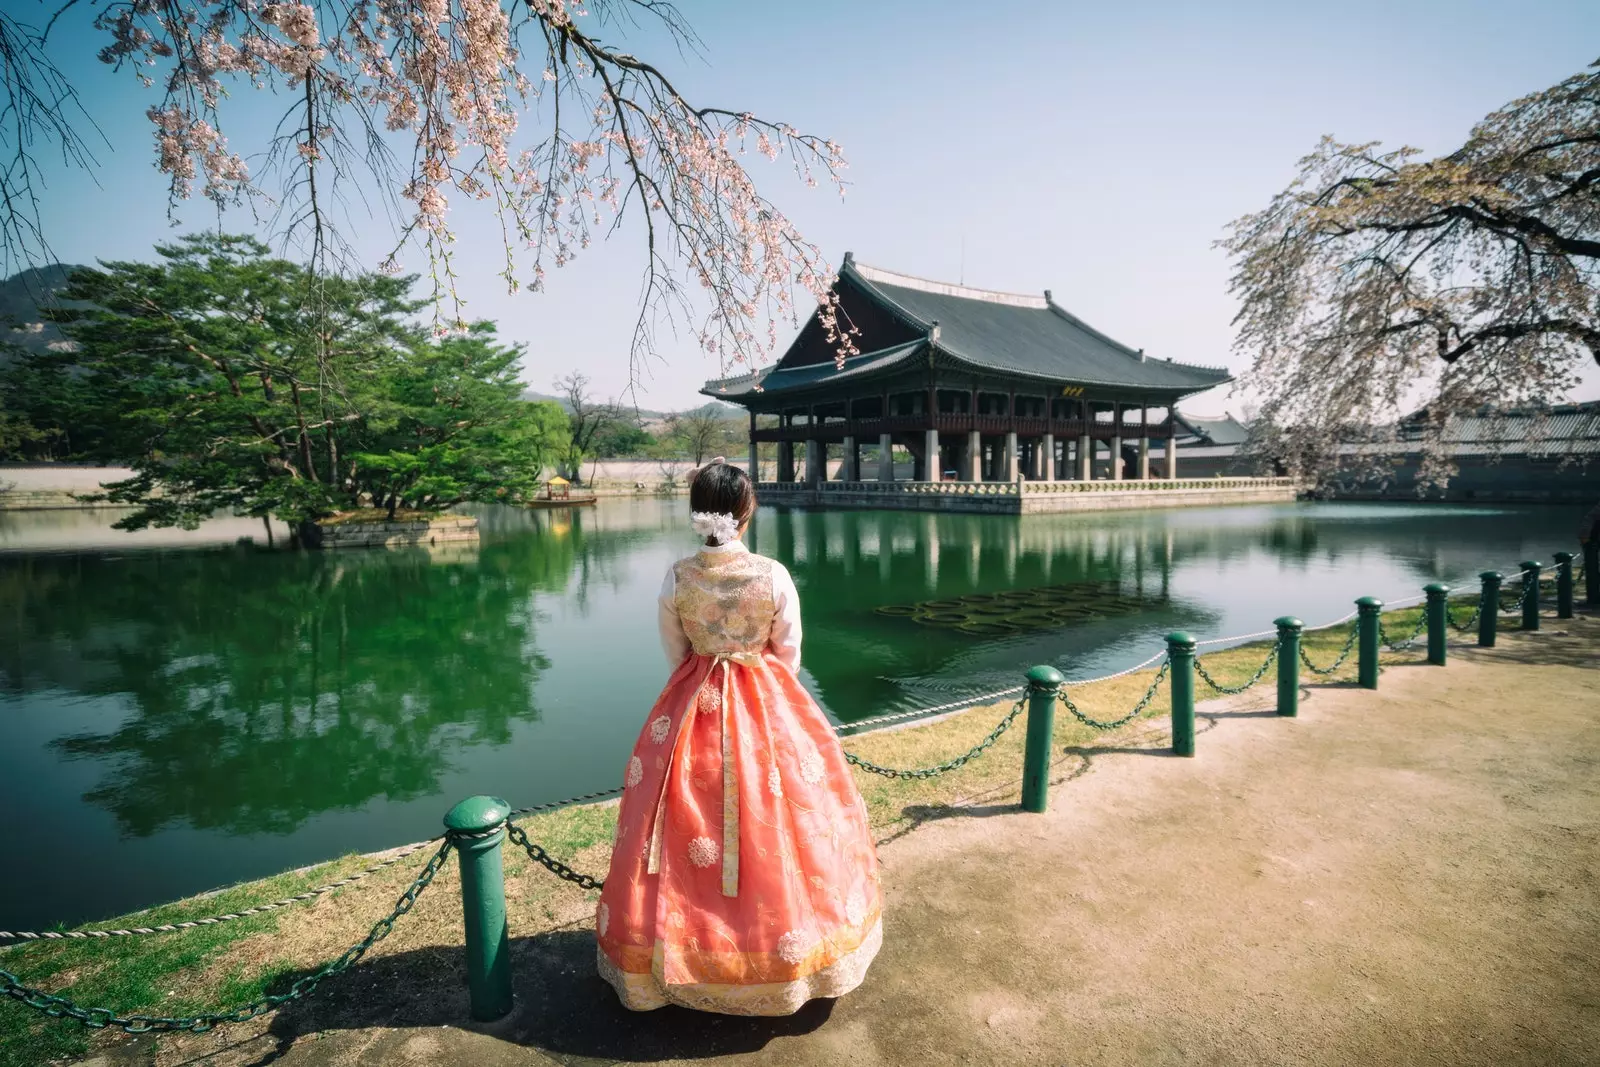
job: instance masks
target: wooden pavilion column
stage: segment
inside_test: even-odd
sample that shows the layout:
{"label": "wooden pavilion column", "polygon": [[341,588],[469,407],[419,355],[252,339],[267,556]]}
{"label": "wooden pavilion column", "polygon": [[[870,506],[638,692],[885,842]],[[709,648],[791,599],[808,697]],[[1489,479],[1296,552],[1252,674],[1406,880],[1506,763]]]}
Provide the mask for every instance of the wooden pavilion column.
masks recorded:
{"label": "wooden pavilion column", "polygon": [[1121,452],[1123,440],[1123,410],[1121,402],[1113,402],[1113,418],[1114,434],[1111,445],[1110,481],[1122,481],[1122,456]]}
{"label": "wooden pavilion column", "polygon": [[894,479],[892,434],[884,433],[879,435],[879,447],[880,453],[878,478],[879,482],[888,482],[893,483]]}
{"label": "wooden pavilion column", "polygon": [[[931,426],[924,433],[924,456],[923,473],[925,482],[936,482],[942,480],[942,464],[941,460],[938,429]],[[934,421],[930,415],[929,422]]]}
{"label": "wooden pavilion column", "polygon": [[1040,474],[1042,480],[1048,482],[1056,481],[1056,439],[1054,433],[1046,433],[1043,438],[1043,447],[1042,466]]}
{"label": "wooden pavilion column", "polygon": [[982,455],[982,439],[979,430],[973,429],[968,432],[967,437],[966,453],[964,457],[965,469],[963,473],[965,480],[973,482],[983,482]]}
{"label": "wooden pavilion column", "polygon": [[749,413],[749,464],[748,473],[752,482],[759,483],[760,479],[759,457],[756,436],[756,414],[752,409]]}
{"label": "wooden pavilion column", "polygon": [[1148,432],[1148,407],[1143,407],[1141,411],[1138,470],[1138,479],[1142,481],[1150,481],[1150,465],[1149,458],[1150,442]]}
{"label": "wooden pavilion column", "polygon": [[855,437],[852,433],[845,436],[843,440],[844,452],[841,473],[841,480],[849,482],[859,481],[859,456]]}
{"label": "wooden pavilion column", "polygon": [[1166,478],[1178,478],[1178,427],[1173,419],[1174,409],[1169,404],[1166,408]]}
{"label": "wooden pavilion column", "polygon": [[[779,441],[777,451],[777,464],[776,481],[783,483],[791,483],[795,482],[794,449],[793,443],[785,434],[784,439]],[[779,418],[779,427],[781,431],[786,431],[792,427],[791,417],[786,414],[780,413]]]}
{"label": "wooden pavilion column", "polygon": [[1093,474],[1092,464],[1093,460],[1092,415],[1090,404],[1087,399],[1080,403],[1084,429],[1078,444],[1078,479],[1085,481],[1092,480]]}

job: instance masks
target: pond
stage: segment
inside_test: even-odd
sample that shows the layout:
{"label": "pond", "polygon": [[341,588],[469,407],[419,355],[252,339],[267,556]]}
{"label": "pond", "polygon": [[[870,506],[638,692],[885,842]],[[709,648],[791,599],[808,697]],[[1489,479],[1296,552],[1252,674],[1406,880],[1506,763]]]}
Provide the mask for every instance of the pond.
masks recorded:
{"label": "pond", "polygon": [[[0,883],[0,929],[78,922],[356,851],[431,837],[452,802],[479,791],[532,805],[615,785],[636,732],[667,673],[655,632],[654,599],[666,566],[694,548],[683,500],[618,499],[571,511],[482,510],[482,544],[431,551],[270,552],[235,540],[263,531],[243,520],[145,538],[109,530],[113,512],[0,513],[0,803],[0,853],[12,858]],[[1180,627],[1203,639],[1259,631],[1287,612],[1314,624],[1345,615],[1357,595],[1405,598],[1433,579],[1473,587],[1476,571],[1573,547],[1578,509],[1324,503],[1012,518],[889,512],[759,512],[752,544],[789,565],[803,599],[805,684],[840,722],[929,705],[1017,684],[1028,665],[1048,662],[1080,680],[1131,665],[1160,650],[1162,634]]]}

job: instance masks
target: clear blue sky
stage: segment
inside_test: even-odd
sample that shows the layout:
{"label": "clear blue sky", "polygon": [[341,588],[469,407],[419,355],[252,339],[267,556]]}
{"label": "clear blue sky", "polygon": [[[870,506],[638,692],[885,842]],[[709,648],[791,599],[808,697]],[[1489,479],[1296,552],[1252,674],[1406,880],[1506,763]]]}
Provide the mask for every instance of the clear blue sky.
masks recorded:
{"label": "clear blue sky", "polygon": [[[1226,258],[1211,246],[1231,219],[1265,205],[1321,135],[1416,146],[1431,154],[1457,147],[1475,120],[1516,96],[1547,86],[1600,58],[1600,4],[1583,0],[1353,0],[1339,4],[1017,3],[985,9],[971,4],[825,0],[804,4],[684,0],[681,9],[705,41],[703,60],[662,51],[654,34],[627,40],[631,51],[661,63],[691,100],[755,112],[841,141],[850,161],[851,190],[843,202],[824,189],[806,190],[779,164],[751,164],[765,191],[836,264],[847,249],[867,264],[996,289],[1054,293],[1056,300],[1104,331],[1155,356],[1243,369],[1245,358],[1232,352]],[[508,295],[498,277],[499,230],[491,215],[474,207],[455,213],[469,314],[498,320],[503,336],[529,346],[523,376],[536,389],[579,367],[607,394],[624,388],[641,260],[638,230],[627,229],[550,277],[548,293]],[[46,207],[54,249],[66,261],[148,257],[153,243],[171,234],[144,111],[156,98],[94,62],[95,37],[63,22],[65,56],[108,140],[96,184],[66,170],[54,174]],[[646,407],[684,407],[718,367],[688,340],[671,338],[638,399]],[[241,90],[230,131],[236,150],[259,142],[269,103]],[[1223,389],[1188,401],[1187,410],[1205,415],[1241,405]],[[214,213],[197,201],[181,215],[187,228],[216,225]],[[373,264],[388,242],[386,222],[369,224]],[[1600,375],[1590,370],[1576,397],[1600,397]],[[250,214],[238,211],[224,222],[231,231],[255,230]]]}

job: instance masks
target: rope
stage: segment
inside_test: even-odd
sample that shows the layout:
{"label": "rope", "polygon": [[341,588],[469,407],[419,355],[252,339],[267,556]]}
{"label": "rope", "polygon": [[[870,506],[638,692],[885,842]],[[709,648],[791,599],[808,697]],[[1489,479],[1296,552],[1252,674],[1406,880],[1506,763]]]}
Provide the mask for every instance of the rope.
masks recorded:
{"label": "rope", "polygon": [[959,710],[983,705],[1008,696],[1014,696],[1023,692],[1027,686],[1015,686],[1007,689],[970,697],[936,706],[880,716],[836,725],[834,728],[837,733],[848,730],[853,732],[867,726],[906,720],[912,718],[929,716],[946,711]]}
{"label": "rope", "polygon": [[0,940],[34,941],[39,940],[85,940],[165,933],[219,924],[281,909],[296,904],[306,902],[359,881],[393,865],[440,840],[436,838],[409,846],[393,856],[352,875],[298,894],[231,913],[149,927],[60,931],[0,931]]}
{"label": "rope", "polygon": [[323,980],[349,969],[390,933],[398,919],[409,912],[440,870],[453,845],[453,838],[448,836],[405,890],[389,913],[371,927],[366,937],[329,963],[295,981],[285,993],[267,995],[230,1010],[191,1016],[118,1015],[112,1008],[84,1008],[68,998],[25,985],[17,975],[0,968],[0,996],[11,998],[42,1014],[54,1018],[70,1018],[96,1030],[115,1026],[130,1034],[175,1031],[205,1033],[220,1025],[250,1020],[310,995]]}

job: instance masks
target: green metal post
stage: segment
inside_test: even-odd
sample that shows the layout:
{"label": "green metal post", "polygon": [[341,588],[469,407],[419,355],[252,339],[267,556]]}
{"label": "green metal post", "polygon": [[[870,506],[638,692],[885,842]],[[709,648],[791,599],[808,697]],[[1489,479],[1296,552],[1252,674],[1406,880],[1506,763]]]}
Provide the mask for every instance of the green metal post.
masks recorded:
{"label": "green metal post", "polygon": [[1537,631],[1539,627],[1539,579],[1543,564],[1538,561],[1521,561],[1519,565],[1522,571],[1523,593],[1523,609],[1521,628],[1525,631]]}
{"label": "green metal post", "polygon": [[1178,631],[1167,635],[1170,671],[1171,717],[1172,748],[1175,755],[1193,757],[1195,749],[1195,723],[1194,668],[1196,642],[1187,632]]}
{"label": "green metal post", "polygon": [[1423,587],[1427,597],[1425,610],[1426,614],[1428,661],[1431,665],[1446,666],[1448,619],[1448,598],[1450,587],[1440,583],[1433,583]]}
{"label": "green metal post", "polygon": [[513,997],[501,846],[506,837],[505,824],[511,805],[499,798],[479,795],[465,799],[448,812],[443,823],[455,836],[460,862],[464,916],[466,959],[472,1019],[485,1022],[503,1017],[511,1010]]}
{"label": "green metal post", "polygon": [[1572,569],[1573,565],[1573,553],[1559,552],[1554,555],[1557,572],[1556,578],[1557,594],[1557,616],[1561,619],[1569,619],[1573,617],[1573,604],[1574,586]]}
{"label": "green metal post", "polygon": [[1057,693],[1064,680],[1060,672],[1047,664],[1033,667],[1027,674],[1029,694],[1022,794],[1022,806],[1025,811],[1040,813],[1047,809],[1050,761],[1053,735],[1053,722]]}
{"label": "green metal post", "polygon": [[1296,617],[1286,616],[1275,620],[1279,643],[1277,679],[1277,713],[1284,716],[1297,717],[1298,706],[1300,645],[1303,627],[1303,622]]}
{"label": "green metal post", "polygon": [[1600,607],[1600,535],[1596,535],[1583,545],[1587,606]]}
{"label": "green metal post", "polygon": [[1480,597],[1478,645],[1485,648],[1495,647],[1496,641],[1500,588],[1503,577],[1498,571],[1485,571],[1480,573],[1482,588]]}
{"label": "green metal post", "polygon": [[1379,631],[1382,601],[1374,597],[1362,597],[1356,601],[1358,609],[1358,683],[1363,688],[1376,689],[1378,680]]}

